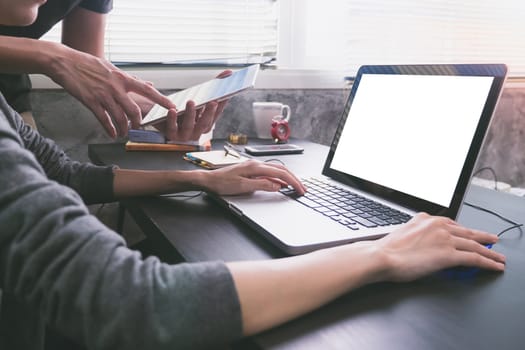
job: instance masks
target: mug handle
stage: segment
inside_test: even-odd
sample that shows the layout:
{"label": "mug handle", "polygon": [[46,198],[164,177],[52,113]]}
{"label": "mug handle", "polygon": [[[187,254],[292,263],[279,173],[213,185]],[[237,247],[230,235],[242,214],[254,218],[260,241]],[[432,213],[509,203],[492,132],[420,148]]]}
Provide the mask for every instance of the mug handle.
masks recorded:
{"label": "mug handle", "polygon": [[[291,116],[291,110],[289,106],[287,105],[283,105],[282,107],[281,114],[283,117],[283,119],[281,120],[288,122]],[[286,118],[284,117],[284,113],[283,113],[286,109]]]}

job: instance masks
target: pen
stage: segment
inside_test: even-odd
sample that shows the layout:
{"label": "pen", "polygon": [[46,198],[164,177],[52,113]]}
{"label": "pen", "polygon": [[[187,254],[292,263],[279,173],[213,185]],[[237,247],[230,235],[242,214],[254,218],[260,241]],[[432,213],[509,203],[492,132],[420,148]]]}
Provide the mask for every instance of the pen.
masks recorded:
{"label": "pen", "polygon": [[183,158],[188,161],[192,162],[192,163],[207,169],[214,169],[213,165],[205,161],[195,158],[188,154],[186,154]]}
{"label": "pen", "polygon": [[241,158],[240,154],[235,150],[231,147],[227,145],[224,145],[225,155],[225,157],[229,155],[230,155],[236,158]]}
{"label": "pen", "polygon": [[242,154],[243,150],[242,147],[238,147],[238,146],[231,143],[227,141],[226,140],[225,145],[231,149],[235,150],[236,151],[241,154]]}

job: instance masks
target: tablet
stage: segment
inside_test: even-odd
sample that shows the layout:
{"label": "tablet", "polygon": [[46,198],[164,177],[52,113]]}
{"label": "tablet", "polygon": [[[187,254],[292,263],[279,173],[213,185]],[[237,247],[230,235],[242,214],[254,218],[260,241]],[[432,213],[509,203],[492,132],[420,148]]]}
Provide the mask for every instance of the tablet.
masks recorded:
{"label": "tablet", "polygon": [[[187,101],[191,100],[194,101],[197,107],[202,106],[211,101],[220,101],[228,98],[244,90],[254,86],[256,77],[260,66],[256,64],[247,67],[234,72],[230,76],[223,78],[216,78],[178,92],[168,96],[172,102],[176,105],[178,115],[184,113]],[[159,105],[155,105],[147,115],[141,120],[141,125],[143,126],[157,123],[166,119],[167,113],[167,109]]]}

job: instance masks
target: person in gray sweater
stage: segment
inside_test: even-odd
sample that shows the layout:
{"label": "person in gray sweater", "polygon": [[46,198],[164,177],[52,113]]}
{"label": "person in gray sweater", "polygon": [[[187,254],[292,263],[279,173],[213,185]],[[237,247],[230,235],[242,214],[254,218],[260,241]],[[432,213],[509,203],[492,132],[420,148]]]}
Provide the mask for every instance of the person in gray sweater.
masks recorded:
{"label": "person in gray sweater", "polygon": [[[85,203],[106,202],[129,196],[197,189],[225,194],[253,192],[257,190],[276,191],[283,185],[292,185],[300,195],[306,190],[293,174],[281,166],[253,161],[213,171],[139,171],[97,166],[72,161],[50,140],[43,137],[23,122],[19,115],[0,96],[0,261],[0,288],[3,292],[0,315],[0,349],[40,349],[50,347],[49,334],[57,334],[86,349],[175,349],[219,348],[241,338],[275,326],[312,310],[353,289],[379,281],[409,281],[447,267],[458,265],[473,266],[498,271],[504,271],[505,257],[479,243],[496,243],[497,236],[463,227],[447,218],[418,214],[402,228],[379,240],[362,242],[321,250],[304,255],[273,260],[226,263],[219,261],[188,264],[166,265],[154,257],[143,259],[139,253],[128,249],[120,236],[106,227],[87,211]],[[43,0],[0,0],[0,23],[29,24],[34,18]]]}

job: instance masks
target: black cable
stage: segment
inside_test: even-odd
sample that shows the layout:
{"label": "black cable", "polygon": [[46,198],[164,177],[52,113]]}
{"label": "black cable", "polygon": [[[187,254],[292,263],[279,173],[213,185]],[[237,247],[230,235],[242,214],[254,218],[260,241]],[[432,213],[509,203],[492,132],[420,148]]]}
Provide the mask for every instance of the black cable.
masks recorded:
{"label": "black cable", "polygon": [[473,177],[482,172],[483,171],[487,170],[492,173],[494,180],[494,189],[498,191],[497,186],[498,181],[497,176],[495,171],[492,167],[488,166],[484,167],[483,167],[474,172],[472,176]]}
{"label": "black cable", "polygon": [[464,204],[471,207],[476,209],[490,214],[495,216],[504,221],[512,225],[512,226],[505,229],[497,234],[498,237],[507,232],[518,227],[520,231],[523,235],[523,231],[522,228],[523,224],[515,222],[514,221],[509,219],[494,211],[466,202],[464,202]]}
{"label": "black cable", "polygon": [[512,226],[511,226],[498,233],[497,236],[499,237],[505,233],[513,229],[518,228],[519,228],[520,233],[523,234],[523,231],[521,227],[524,225],[522,224],[517,224]]}
{"label": "black cable", "polygon": [[495,216],[508,223],[515,225],[519,225],[519,224],[499,214],[494,211],[475,205],[467,202],[464,202],[465,205],[469,206],[474,208],[491,214]]}
{"label": "black cable", "polygon": [[[471,207],[476,209],[490,214],[495,216],[504,221],[513,225],[499,232],[497,235],[499,237],[505,233],[513,229],[518,228],[521,234],[523,234],[522,228],[523,224],[515,222],[501,215],[496,212],[476,205],[464,201],[464,204]],[[473,173],[473,177],[483,171],[487,170],[492,173],[494,180],[494,190],[498,191],[497,185],[498,181],[496,173],[494,169],[490,166],[486,166],[479,169]]]}

